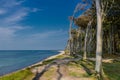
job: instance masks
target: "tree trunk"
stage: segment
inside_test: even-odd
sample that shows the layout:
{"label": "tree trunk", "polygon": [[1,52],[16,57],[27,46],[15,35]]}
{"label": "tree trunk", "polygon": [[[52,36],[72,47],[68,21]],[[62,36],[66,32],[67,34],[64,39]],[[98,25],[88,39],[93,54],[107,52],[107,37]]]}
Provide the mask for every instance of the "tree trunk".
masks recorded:
{"label": "tree trunk", "polygon": [[84,45],[84,49],[83,60],[86,60],[87,58],[87,45],[86,47],[87,43],[88,29],[88,25],[86,31],[86,32]]}
{"label": "tree trunk", "polygon": [[74,21],[70,20],[70,24],[69,31],[69,52],[71,56],[72,54],[72,37],[71,33],[72,27],[72,22]]}
{"label": "tree trunk", "polygon": [[86,32],[84,45],[84,49],[83,60],[86,60],[87,58],[87,43],[88,39],[87,41],[88,38],[88,34],[91,24],[92,21],[90,21],[87,26]]}
{"label": "tree trunk", "polygon": [[110,54],[112,54],[112,46],[113,48],[112,43],[112,30],[113,26],[110,26]]}
{"label": "tree trunk", "polygon": [[115,54],[115,34],[113,26],[112,29],[112,54]]}
{"label": "tree trunk", "polygon": [[95,69],[96,73],[100,76],[102,71],[102,20],[101,13],[100,0],[96,0],[96,6],[97,20],[97,38],[96,51],[96,62]]}

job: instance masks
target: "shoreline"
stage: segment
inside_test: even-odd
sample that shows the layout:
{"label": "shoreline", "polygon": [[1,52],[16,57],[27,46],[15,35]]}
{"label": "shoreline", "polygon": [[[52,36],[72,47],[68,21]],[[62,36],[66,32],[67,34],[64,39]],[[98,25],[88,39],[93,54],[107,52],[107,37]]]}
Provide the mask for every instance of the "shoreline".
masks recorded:
{"label": "shoreline", "polygon": [[22,69],[23,70],[27,68],[30,68],[39,64],[42,64],[43,61],[55,58],[56,57],[64,54],[64,51],[57,51],[60,53],[57,54],[46,58],[41,61],[38,62],[27,67]]}
{"label": "shoreline", "polygon": [[64,51],[58,51],[58,54],[51,56],[48,57],[38,62],[24,68],[11,72],[7,74],[1,75],[0,78],[6,76],[10,75],[19,71],[24,70],[28,68],[32,68],[32,67],[37,65],[42,64],[43,61],[51,59],[64,54]]}

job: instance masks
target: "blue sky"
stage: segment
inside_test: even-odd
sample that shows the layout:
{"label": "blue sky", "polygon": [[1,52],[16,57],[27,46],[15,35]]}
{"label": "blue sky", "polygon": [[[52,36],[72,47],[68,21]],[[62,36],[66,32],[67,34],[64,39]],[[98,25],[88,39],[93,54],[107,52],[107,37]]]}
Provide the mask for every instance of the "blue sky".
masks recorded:
{"label": "blue sky", "polygon": [[80,0],[0,0],[0,41],[0,50],[37,50],[60,49],[64,49],[66,45],[68,37],[69,22],[68,17],[69,15],[70,17],[73,13],[74,9],[78,2],[82,1]]}

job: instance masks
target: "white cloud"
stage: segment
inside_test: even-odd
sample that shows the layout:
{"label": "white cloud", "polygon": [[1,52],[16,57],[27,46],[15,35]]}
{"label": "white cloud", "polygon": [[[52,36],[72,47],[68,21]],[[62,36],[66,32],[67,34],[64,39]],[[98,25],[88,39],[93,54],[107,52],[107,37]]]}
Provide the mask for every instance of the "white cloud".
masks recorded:
{"label": "white cloud", "polygon": [[66,34],[66,32],[62,30],[54,30],[52,31],[46,31],[34,34],[33,34],[29,37],[36,39],[44,39],[57,36]]}
{"label": "white cloud", "polygon": [[[20,5],[26,0],[1,0],[0,2],[1,8],[0,9],[0,13],[1,15],[4,14],[6,15],[2,16],[0,16],[0,38],[2,39],[6,39],[6,40],[10,38],[10,39],[16,36],[18,35],[16,33],[20,31],[21,30],[27,29],[26,28],[26,27],[27,26],[21,25],[20,21],[24,20],[27,15],[31,12],[29,8],[22,6]],[[18,7],[19,5],[19,9],[16,9],[16,7]]]}
{"label": "white cloud", "polygon": [[27,29],[31,29],[31,27],[27,26],[14,26],[10,27],[11,29],[22,30]]}
{"label": "white cloud", "polygon": [[43,9],[33,8],[32,11],[33,12],[43,11]]}
{"label": "white cloud", "polygon": [[15,30],[7,28],[1,28],[0,26],[0,38],[3,40],[7,39],[5,40],[9,39],[14,36]]}
{"label": "white cloud", "polygon": [[15,23],[20,21],[24,19],[25,17],[26,16],[27,16],[29,12],[27,8],[20,8],[22,9],[18,10],[11,15],[4,19],[4,22],[11,23],[11,22]]}
{"label": "white cloud", "polygon": [[2,9],[0,9],[0,15],[7,13],[6,12],[6,10]]}
{"label": "white cloud", "polygon": [[2,0],[1,3],[2,5],[0,6],[5,7],[12,7],[17,6],[22,4],[25,0],[17,1],[19,0]]}
{"label": "white cloud", "polygon": [[0,40],[4,40],[15,39],[13,38],[17,36],[16,32],[21,30],[28,29],[28,27],[24,28],[26,27],[19,26],[16,26],[12,27],[0,27]]}

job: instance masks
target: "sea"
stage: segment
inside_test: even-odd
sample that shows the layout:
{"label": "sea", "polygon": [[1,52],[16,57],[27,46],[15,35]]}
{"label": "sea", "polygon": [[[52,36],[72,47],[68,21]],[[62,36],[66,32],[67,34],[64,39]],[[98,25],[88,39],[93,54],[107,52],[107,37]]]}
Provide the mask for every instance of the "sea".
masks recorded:
{"label": "sea", "polygon": [[36,63],[45,59],[51,56],[58,54],[60,52],[57,50],[0,50],[0,76],[13,72],[24,68]]}

